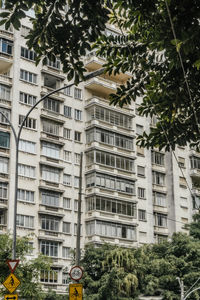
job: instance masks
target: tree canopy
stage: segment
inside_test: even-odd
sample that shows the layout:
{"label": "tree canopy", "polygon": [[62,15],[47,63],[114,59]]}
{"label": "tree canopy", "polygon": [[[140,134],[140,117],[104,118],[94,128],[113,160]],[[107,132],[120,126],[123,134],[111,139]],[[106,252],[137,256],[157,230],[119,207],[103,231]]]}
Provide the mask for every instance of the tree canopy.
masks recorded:
{"label": "tree canopy", "polygon": [[[68,1],[62,0],[42,0],[32,1],[5,0],[6,11],[0,14],[7,27],[12,23],[16,29],[19,29],[21,19],[25,17],[25,12],[31,8],[35,9],[35,18],[30,19],[34,27],[27,38],[28,46],[36,51],[38,63],[42,58],[45,64],[46,57],[52,58],[59,57],[63,65],[63,69],[67,74],[69,80],[74,78],[76,83],[84,76],[85,70],[83,60],[84,55],[93,48],[99,55],[103,55],[106,59],[105,67],[107,74],[125,72],[129,72],[133,76],[125,83],[121,84],[116,93],[110,96],[111,104],[123,106],[133,101],[138,97],[142,97],[142,103],[138,112],[143,116],[157,116],[157,123],[154,128],[140,136],[138,141],[141,146],[150,147],[156,146],[168,150],[178,145],[184,146],[188,143],[193,146],[199,146],[200,94],[199,84],[200,80],[199,70],[200,64],[200,44],[199,40],[200,34],[200,2],[196,0],[97,0],[72,0]],[[118,30],[117,34],[105,35],[105,28],[107,23],[114,24]]]}
{"label": "tree canopy", "polygon": [[[184,282],[186,292],[200,277],[199,265],[200,263],[200,240],[191,237],[181,233],[177,233],[172,236],[171,241],[166,241],[159,244],[149,245],[145,245],[137,249],[128,249],[115,247],[108,245],[104,245],[98,248],[90,247],[86,248],[83,260],[84,273],[83,282],[86,297],[92,300],[114,299],[118,300],[133,299],[138,299],[138,295],[142,294],[150,296],[160,296],[166,300],[176,300],[180,299],[180,289],[177,277],[180,277]],[[199,299],[199,290],[191,294],[187,299]]]}

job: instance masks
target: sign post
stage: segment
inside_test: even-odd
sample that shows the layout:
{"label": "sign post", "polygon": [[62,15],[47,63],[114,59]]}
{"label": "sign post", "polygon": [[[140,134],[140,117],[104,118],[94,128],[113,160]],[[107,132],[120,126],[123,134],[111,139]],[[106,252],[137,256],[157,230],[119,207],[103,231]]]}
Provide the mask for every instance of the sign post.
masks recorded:
{"label": "sign post", "polygon": [[82,300],[83,298],[83,288],[82,284],[79,284],[78,281],[82,278],[83,274],[83,269],[79,266],[76,266],[72,267],[69,273],[70,276],[72,280],[77,281],[77,283],[73,284],[69,284],[69,300]]}
{"label": "sign post", "polygon": [[10,294],[6,294],[4,297],[4,300],[18,300],[18,295],[13,293],[17,288],[20,284],[20,280],[15,276],[13,272],[14,272],[16,268],[19,263],[19,260],[9,260],[5,263],[7,263],[9,268],[11,272],[8,276],[3,283],[4,287],[8,290]]}
{"label": "sign post", "polygon": [[83,289],[82,284],[75,283],[77,284],[70,284],[69,287],[69,300],[82,300],[83,293]]}

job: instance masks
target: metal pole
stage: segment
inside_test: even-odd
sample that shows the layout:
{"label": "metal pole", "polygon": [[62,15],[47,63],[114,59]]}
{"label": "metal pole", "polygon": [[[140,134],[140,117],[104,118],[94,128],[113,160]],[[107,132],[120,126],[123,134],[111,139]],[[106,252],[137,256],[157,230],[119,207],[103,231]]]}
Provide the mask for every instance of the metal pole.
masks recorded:
{"label": "metal pole", "polygon": [[177,280],[178,280],[181,291],[181,300],[184,300],[184,285],[182,280],[178,277],[177,276]]}
{"label": "metal pole", "polygon": [[[44,96],[36,102],[36,104],[31,107],[31,108],[25,116],[25,117],[20,127],[17,135],[15,130],[12,124],[8,118],[6,117],[4,113],[0,111],[0,112],[6,119],[11,127],[12,130],[14,134],[16,145],[16,153],[15,174],[15,182],[14,201],[14,214],[13,235],[13,247],[12,252],[13,250],[12,257],[14,259],[16,259],[16,229],[17,209],[17,204],[18,184],[18,163],[19,149],[18,149],[21,132],[24,126],[27,119],[30,114],[38,104],[53,94],[58,92],[68,87],[72,87],[75,83],[73,83],[66,86],[64,86],[53,91]],[[101,69],[91,72],[84,77],[84,80],[81,80],[80,83],[83,82],[100,75],[104,73],[105,69],[101,67]],[[78,223],[77,225],[77,239],[78,237]],[[80,258],[80,253],[79,256]]]}
{"label": "metal pole", "polygon": [[77,223],[77,231],[76,248],[76,265],[79,266],[80,264],[80,260],[81,254],[80,245],[81,227],[81,205],[82,187],[82,168],[83,156],[83,152],[81,152],[80,155],[80,170],[79,177],[79,193],[78,206]]}

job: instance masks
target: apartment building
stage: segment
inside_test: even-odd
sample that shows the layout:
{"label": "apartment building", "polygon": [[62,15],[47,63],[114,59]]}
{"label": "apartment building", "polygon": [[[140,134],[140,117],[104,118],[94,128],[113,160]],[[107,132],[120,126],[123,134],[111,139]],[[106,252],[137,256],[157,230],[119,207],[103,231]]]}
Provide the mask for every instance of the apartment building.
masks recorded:
{"label": "apartment building", "polygon": [[[127,81],[131,74],[120,74],[116,76],[101,75],[77,86],[67,87],[61,92],[56,93],[39,104],[30,115],[22,132],[19,148],[19,177],[17,219],[17,235],[22,236],[31,234],[31,242],[34,247],[29,259],[41,253],[51,257],[53,262],[52,272],[41,274],[41,280],[45,288],[54,288],[59,293],[64,293],[69,280],[68,273],[76,243],[78,198],[79,186],[80,153],[83,152],[82,210],[81,217],[81,248],[90,243],[98,245],[107,242],[125,247],[137,247],[145,243],[160,242],[177,231],[185,231],[184,224],[190,222],[194,211],[200,204],[200,154],[193,149],[177,147],[175,153],[176,157],[171,153],[166,153],[157,149],[148,150],[136,146],[136,136],[145,130],[149,131],[155,124],[157,118],[150,119],[139,116],[137,112],[141,99],[123,108],[109,106],[108,94],[115,92],[118,85]],[[43,96],[55,89],[68,84],[59,61],[53,62],[49,61],[47,66],[35,66],[35,53],[27,49],[24,37],[28,34],[31,25],[27,17],[19,31],[0,27],[0,110],[10,119],[16,131],[31,107]],[[15,155],[15,140],[11,129],[5,118],[0,114],[0,234],[12,232],[13,222]],[[102,67],[104,59],[91,52],[85,58],[85,65],[88,71],[93,71]],[[117,34],[114,28],[108,27],[107,34]],[[192,198],[190,188],[193,194]]]}

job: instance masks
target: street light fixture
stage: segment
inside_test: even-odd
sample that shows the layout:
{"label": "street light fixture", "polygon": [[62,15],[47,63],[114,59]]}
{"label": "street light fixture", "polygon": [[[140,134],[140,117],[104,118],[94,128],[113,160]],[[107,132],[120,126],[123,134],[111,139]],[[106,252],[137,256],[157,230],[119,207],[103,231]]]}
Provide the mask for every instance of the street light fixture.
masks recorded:
{"label": "street light fixture", "polygon": [[[16,147],[16,152],[15,171],[15,182],[14,203],[14,214],[13,235],[12,256],[13,261],[14,260],[16,259],[16,232],[17,210],[17,204],[18,182],[18,168],[19,146],[19,142],[22,130],[28,117],[33,110],[34,110],[36,106],[50,96],[62,90],[73,86],[76,83],[71,83],[70,85],[64,86],[53,91],[44,96],[35,103],[28,112],[25,116],[23,121],[21,125],[20,126],[18,133],[16,133],[15,129],[10,121],[4,113],[0,111],[0,112],[7,121],[11,127],[12,131],[14,135]],[[78,212],[77,233],[77,240],[76,257],[76,261],[80,263],[80,231],[81,203],[81,181],[80,179],[79,188],[79,195]],[[83,82],[100,75],[104,73],[105,69],[101,67],[101,69],[91,72],[85,76],[84,80],[81,80],[80,83]],[[81,156],[82,158],[82,153]],[[81,171],[80,174],[81,176]]]}

